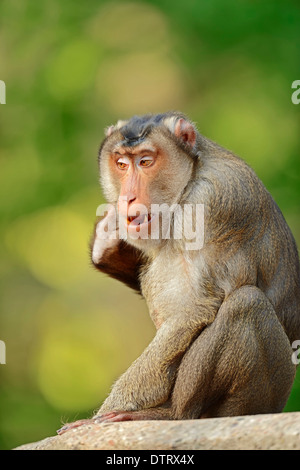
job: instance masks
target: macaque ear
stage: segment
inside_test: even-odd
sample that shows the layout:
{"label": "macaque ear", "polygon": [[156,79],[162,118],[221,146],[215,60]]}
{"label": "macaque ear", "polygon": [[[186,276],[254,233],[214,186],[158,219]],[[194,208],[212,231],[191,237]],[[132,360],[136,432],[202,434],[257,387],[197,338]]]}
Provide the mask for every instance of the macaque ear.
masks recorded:
{"label": "macaque ear", "polygon": [[116,126],[112,125],[110,126],[105,129],[105,133],[106,137],[108,137],[112,134],[115,129],[115,127]]}
{"label": "macaque ear", "polygon": [[194,147],[196,143],[196,131],[194,127],[190,122],[183,118],[172,117],[165,119],[164,123],[174,135],[192,147]]}
{"label": "macaque ear", "polygon": [[114,131],[119,129],[125,125],[128,121],[120,120],[119,119],[116,125],[112,125],[108,127],[105,129],[105,133],[106,137],[109,137]]}
{"label": "macaque ear", "polygon": [[193,148],[196,142],[196,133],[194,128],[192,124],[184,119],[180,117],[176,122],[174,130],[174,134],[180,139],[187,143]]}

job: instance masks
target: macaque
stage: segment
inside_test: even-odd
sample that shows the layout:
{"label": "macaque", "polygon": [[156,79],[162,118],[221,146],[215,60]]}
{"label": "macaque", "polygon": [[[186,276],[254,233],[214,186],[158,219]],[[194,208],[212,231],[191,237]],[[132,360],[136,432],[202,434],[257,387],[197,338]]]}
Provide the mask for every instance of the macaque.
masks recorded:
{"label": "macaque", "polygon": [[[60,433],[88,422],[114,422],[126,420],[179,420],[281,412],[287,402],[295,375],[296,367],[292,360],[292,342],[300,338],[300,277],[298,253],[294,239],[280,210],[252,169],[241,159],[200,134],[193,123],[181,113],[171,112],[165,114],[137,116],[108,128],[99,153],[99,164],[103,191],[110,205],[105,216],[96,224],[91,246],[91,260],[97,269],[126,284],[144,297],[157,331],[155,337],[141,355],[117,381],[99,410],[91,420],[81,420],[62,427]],[[199,230],[203,231],[203,245],[197,249],[187,249],[188,238],[185,231],[181,236],[174,236],[185,222],[185,217],[178,217],[185,206],[204,207],[204,217]],[[163,226],[151,237],[153,225],[159,226],[167,212],[168,207],[171,226],[166,232]],[[192,210],[191,224],[194,230],[199,221]],[[157,204],[163,209],[157,213]]]}

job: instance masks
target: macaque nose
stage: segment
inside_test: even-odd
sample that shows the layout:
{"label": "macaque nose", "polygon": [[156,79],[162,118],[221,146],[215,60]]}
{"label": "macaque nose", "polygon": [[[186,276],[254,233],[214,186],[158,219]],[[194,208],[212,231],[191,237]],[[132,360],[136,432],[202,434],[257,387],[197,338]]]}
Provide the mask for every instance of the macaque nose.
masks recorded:
{"label": "macaque nose", "polygon": [[131,195],[123,195],[119,197],[118,206],[119,212],[123,215],[127,215],[129,208],[134,202],[136,200],[136,196],[129,194]]}
{"label": "macaque nose", "polygon": [[128,206],[129,206],[137,199],[135,198],[137,197],[133,196],[129,198],[128,201]]}

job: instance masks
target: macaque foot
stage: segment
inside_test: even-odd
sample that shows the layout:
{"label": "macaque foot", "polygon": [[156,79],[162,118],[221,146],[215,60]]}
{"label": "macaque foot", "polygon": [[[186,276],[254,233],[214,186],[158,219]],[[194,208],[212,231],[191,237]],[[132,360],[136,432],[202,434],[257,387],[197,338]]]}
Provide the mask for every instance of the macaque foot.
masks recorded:
{"label": "macaque foot", "polygon": [[142,420],[151,419],[151,415],[150,417],[149,414],[142,411],[139,412],[137,411],[132,412],[128,411],[117,411],[113,412],[108,412],[101,415],[98,415],[90,419],[83,419],[70,423],[66,424],[56,432],[61,435],[70,430],[88,424],[97,424],[107,422],[118,422],[125,421]]}

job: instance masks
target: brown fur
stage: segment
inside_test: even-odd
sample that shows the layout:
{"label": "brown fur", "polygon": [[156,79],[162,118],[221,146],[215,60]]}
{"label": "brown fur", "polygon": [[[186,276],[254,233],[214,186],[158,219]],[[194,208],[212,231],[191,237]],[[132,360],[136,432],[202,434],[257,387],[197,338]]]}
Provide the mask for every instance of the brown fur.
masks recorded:
{"label": "brown fur", "polygon": [[[143,353],[119,379],[97,414],[98,419],[112,421],[127,419],[180,419],[276,412],[280,412],[287,401],[295,375],[290,342],[300,338],[300,281],[298,253],[294,239],[278,207],[252,169],[239,158],[199,134],[191,122],[185,119],[181,136],[178,121],[183,115],[169,113],[159,124],[152,127],[146,137],[146,142],[157,148],[161,159],[161,169],[154,178],[146,181],[150,202],[205,204],[205,244],[201,251],[186,251],[184,247],[185,240],[137,240],[117,241],[114,250],[103,250],[103,258],[95,263],[96,267],[141,292],[148,304],[150,314],[157,328],[157,335]],[[116,203],[122,186],[109,166],[111,150],[122,138],[122,125],[110,133],[101,148],[100,161],[103,185],[109,201]],[[133,124],[138,129],[139,120]],[[189,134],[194,140],[189,143]]]}

